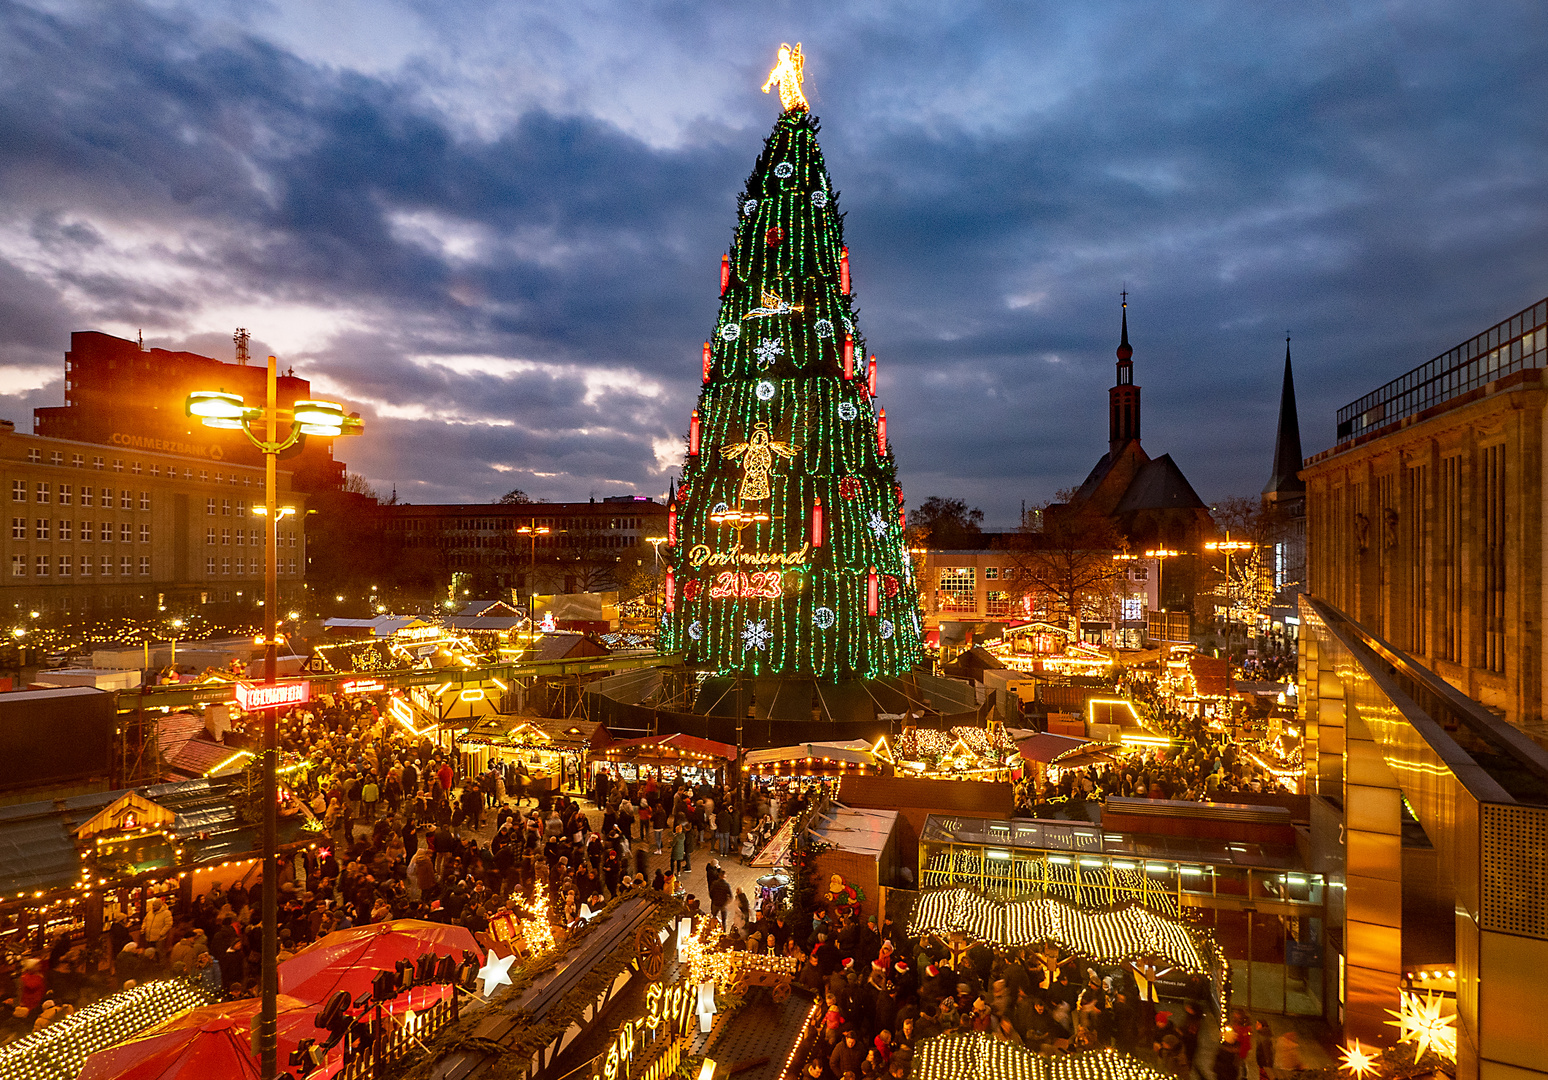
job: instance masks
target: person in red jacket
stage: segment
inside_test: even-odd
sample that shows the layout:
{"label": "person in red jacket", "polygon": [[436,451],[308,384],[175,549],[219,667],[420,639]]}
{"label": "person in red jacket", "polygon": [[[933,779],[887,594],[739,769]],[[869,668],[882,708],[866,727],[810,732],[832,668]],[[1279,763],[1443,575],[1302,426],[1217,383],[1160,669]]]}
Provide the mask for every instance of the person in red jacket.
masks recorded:
{"label": "person in red jacket", "polygon": [[23,973],[20,980],[19,1004],[27,1010],[29,1016],[37,1015],[46,997],[47,991],[47,980],[42,961],[37,958],[30,958],[23,964]]}

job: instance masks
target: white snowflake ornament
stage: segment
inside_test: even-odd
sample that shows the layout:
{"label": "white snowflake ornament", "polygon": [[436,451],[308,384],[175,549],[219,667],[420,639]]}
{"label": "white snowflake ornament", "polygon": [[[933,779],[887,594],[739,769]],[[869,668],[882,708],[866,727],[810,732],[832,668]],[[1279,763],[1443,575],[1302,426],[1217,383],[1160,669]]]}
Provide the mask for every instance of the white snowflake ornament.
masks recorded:
{"label": "white snowflake ornament", "polygon": [[745,649],[763,651],[767,649],[772,639],[772,634],[768,627],[767,620],[746,620],[741,637],[743,641]]}
{"label": "white snowflake ornament", "polygon": [[782,343],[778,338],[764,338],[754,350],[759,359],[760,367],[770,367],[784,351]]}
{"label": "white snowflake ornament", "polygon": [[885,539],[888,531],[888,523],[878,510],[872,510],[869,515],[868,526],[878,541]]}

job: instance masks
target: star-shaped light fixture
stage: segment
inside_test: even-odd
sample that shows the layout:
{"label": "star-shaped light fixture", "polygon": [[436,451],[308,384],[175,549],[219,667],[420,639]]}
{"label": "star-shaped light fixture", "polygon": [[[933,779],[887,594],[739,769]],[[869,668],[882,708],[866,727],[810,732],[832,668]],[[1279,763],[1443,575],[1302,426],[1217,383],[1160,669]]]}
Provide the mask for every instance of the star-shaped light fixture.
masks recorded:
{"label": "star-shaped light fixture", "polygon": [[1369,1048],[1362,1047],[1357,1038],[1351,1044],[1341,1048],[1342,1060],[1339,1068],[1348,1072],[1358,1080],[1364,1080],[1375,1075],[1377,1071],[1377,1055]]}
{"label": "star-shaped light fixture", "polygon": [[509,973],[516,959],[515,953],[503,958],[498,958],[493,950],[489,950],[483,967],[478,971],[477,978],[483,982],[483,993],[485,997],[490,996],[495,988],[501,985],[513,985]]}

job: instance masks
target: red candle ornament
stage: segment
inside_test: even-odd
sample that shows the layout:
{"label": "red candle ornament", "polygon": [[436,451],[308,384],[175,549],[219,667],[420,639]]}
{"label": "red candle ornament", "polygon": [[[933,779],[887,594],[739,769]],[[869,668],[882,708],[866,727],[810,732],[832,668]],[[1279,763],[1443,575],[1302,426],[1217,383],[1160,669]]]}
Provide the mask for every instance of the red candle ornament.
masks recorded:
{"label": "red candle ornament", "polygon": [[711,343],[707,341],[703,343],[702,352],[702,365],[703,381],[706,385],[710,379],[711,367]]}
{"label": "red candle ornament", "polygon": [[878,451],[881,456],[885,456],[887,451],[886,418],[885,408],[881,408],[878,412]]}
{"label": "red candle ornament", "polygon": [[853,379],[853,368],[854,346],[852,334],[846,334],[843,347],[843,359],[844,379]]}
{"label": "red candle ornament", "polygon": [[822,499],[818,496],[814,500],[812,511],[811,534],[811,543],[813,548],[817,549],[823,547],[824,513]]}
{"label": "red candle ornament", "polygon": [[848,295],[850,291],[850,280],[849,255],[847,246],[842,248],[839,264],[840,290],[841,294]]}
{"label": "red candle ornament", "polygon": [[691,415],[689,439],[689,456],[695,456],[699,455],[700,437],[700,419],[698,411],[694,410]]}
{"label": "red candle ornament", "polygon": [[669,546],[677,544],[677,509],[675,501],[669,503],[668,520],[668,542]]}
{"label": "red candle ornament", "polygon": [[675,578],[672,570],[669,566],[666,571],[664,585],[664,599],[666,612],[671,613],[675,611]]}
{"label": "red candle ornament", "polygon": [[720,275],[720,288],[721,294],[723,297],[729,287],[730,279],[730,263],[728,254],[723,254],[722,259]]}
{"label": "red candle ornament", "polygon": [[876,357],[873,353],[868,362],[867,378],[869,395],[874,398],[877,394],[877,362]]}
{"label": "red candle ornament", "polygon": [[867,614],[873,616],[878,615],[878,575],[875,567],[870,567],[867,586]]}

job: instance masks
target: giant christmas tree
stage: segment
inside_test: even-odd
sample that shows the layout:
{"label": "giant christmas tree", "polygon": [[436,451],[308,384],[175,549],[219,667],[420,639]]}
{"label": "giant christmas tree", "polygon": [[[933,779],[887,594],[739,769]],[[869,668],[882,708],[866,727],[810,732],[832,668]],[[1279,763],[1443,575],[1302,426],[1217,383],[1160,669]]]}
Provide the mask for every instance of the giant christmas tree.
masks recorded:
{"label": "giant christmas tree", "polygon": [[770,84],[779,82],[784,108],[746,184],[730,251],[722,260],[720,312],[710,341],[703,346],[703,388],[689,427],[687,459],[669,516],[667,598],[663,646],[686,654],[689,664],[724,673],[807,676],[825,681],[895,676],[922,660],[917,593],[904,537],[903,500],[876,390],[875,357],[865,362],[837,199],[817,142],[818,125],[800,93],[800,46],[792,53],[783,48]]}

